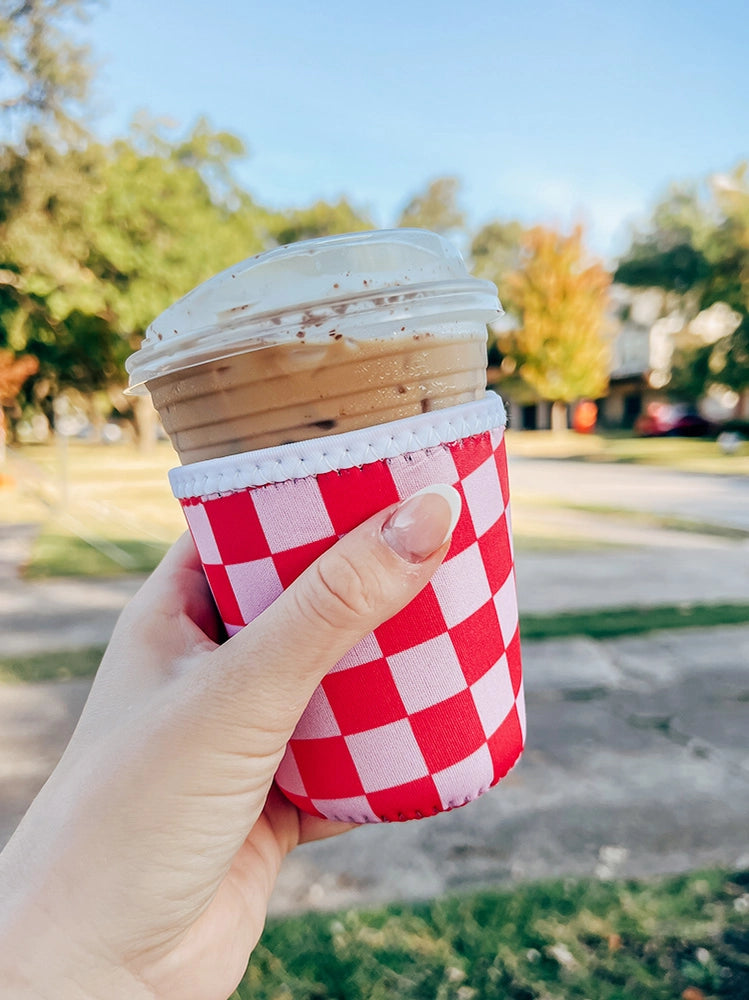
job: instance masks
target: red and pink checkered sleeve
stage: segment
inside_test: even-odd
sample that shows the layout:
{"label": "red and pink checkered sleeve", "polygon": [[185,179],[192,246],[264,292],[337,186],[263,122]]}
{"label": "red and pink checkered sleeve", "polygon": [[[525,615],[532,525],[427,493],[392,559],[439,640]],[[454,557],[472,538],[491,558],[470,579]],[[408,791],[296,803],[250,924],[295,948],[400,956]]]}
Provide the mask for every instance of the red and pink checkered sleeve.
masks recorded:
{"label": "red and pink checkered sleeve", "polygon": [[180,501],[229,635],[248,624],[335,540],[375,513],[432,483],[448,483],[459,491],[464,504],[446,558],[424,590],[407,607],[364,639],[331,670],[315,693],[290,742],[275,781],[297,806],[315,815],[360,823],[417,818],[459,806],[477,797],[502,778],[518,760],[526,736],[515,580],[509,518],[509,493],[503,427],[495,427],[461,438],[350,467]]}

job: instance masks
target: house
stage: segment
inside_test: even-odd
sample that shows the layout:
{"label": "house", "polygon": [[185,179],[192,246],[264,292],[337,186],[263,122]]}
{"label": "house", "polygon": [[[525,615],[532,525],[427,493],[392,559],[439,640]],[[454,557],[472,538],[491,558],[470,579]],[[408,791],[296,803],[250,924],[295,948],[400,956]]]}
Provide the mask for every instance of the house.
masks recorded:
{"label": "house", "polygon": [[[650,403],[663,400],[670,377],[674,349],[679,343],[704,344],[713,343],[734,331],[740,319],[725,303],[716,303],[690,320],[682,304],[659,289],[636,289],[616,284],[611,289],[610,331],[611,351],[609,390],[606,396],[598,400],[598,426],[609,429],[631,429]],[[538,399],[529,387],[516,378],[505,378],[501,368],[489,368],[489,381],[500,392],[508,406],[510,426],[516,429],[550,429],[551,405],[549,401]],[[707,417],[716,421],[730,416],[736,401],[733,394],[713,390],[701,404]],[[572,404],[568,409],[570,418],[575,408]]]}

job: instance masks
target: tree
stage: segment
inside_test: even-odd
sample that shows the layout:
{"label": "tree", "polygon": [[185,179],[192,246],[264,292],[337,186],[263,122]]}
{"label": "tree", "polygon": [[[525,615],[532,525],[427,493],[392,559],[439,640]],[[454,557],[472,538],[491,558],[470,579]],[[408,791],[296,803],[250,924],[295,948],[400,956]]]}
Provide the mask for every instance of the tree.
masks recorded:
{"label": "tree", "polygon": [[40,375],[52,395],[71,385],[85,393],[125,384],[124,359],[138,345],[148,323],[170,303],[216,271],[265,248],[270,240],[270,217],[232,179],[231,162],[244,153],[239,139],[226,133],[213,132],[204,121],[174,140],[157,125],[139,122],[129,137],[106,146],[90,141],[84,147],[61,150],[30,133],[25,152],[5,149],[7,192],[1,203],[11,206],[0,226],[0,341],[17,351],[29,350],[41,360]]}
{"label": "tree", "polygon": [[519,327],[499,335],[500,348],[514,363],[519,374],[542,398],[552,401],[552,428],[558,429],[566,425],[565,417],[566,405],[580,398],[598,397],[604,393],[608,382],[609,345],[605,334],[610,276],[601,264],[588,258],[582,243],[582,232],[579,226],[568,237],[539,226],[527,231],[523,237],[520,266],[506,277],[507,302],[519,318]]}
{"label": "tree", "polygon": [[715,302],[722,301],[741,314],[749,314],[749,179],[747,163],[740,163],[730,174],[713,176],[710,187],[719,223],[709,232],[706,242],[706,253],[711,267],[710,280],[704,292],[701,306],[705,308]]}
{"label": "tree", "polygon": [[[67,337],[62,326],[70,310],[95,315],[104,306],[99,287],[86,267],[87,241],[80,225],[81,208],[93,195],[92,177],[97,169],[97,156],[92,149],[66,151],[47,141],[37,127],[27,132],[25,150],[7,146],[0,151],[0,345],[16,353],[29,351],[40,360],[39,373],[25,384],[23,393],[52,417],[52,397],[64,384],[79,384],[85,392],[86,384],[75,375],[66,376]],[[88,344],[78,352],[94,373],[94,358],[101,355],[99,345]]]}
{"label": "tree", "polygon": [[353,207],[344,197],[333,204],[323,201],[319,201],[308,207],[281,213],[271,225],[271,231],[276,244],[285,245],[300,241],[351,232],[364,231],[373,228],[371,220],[364,214]]}
{"label": "tree", "polygon": [[[44,138],[38,130],[31,130],[27,135],[25,151],[6,147],[0,153],[0,309],[16,309],[13,319],[5,312],[2,325],[11,347],[22,351],[27,337],[26,320],[36,321],[46,310],[55,320],[65,313],[68,290],[79,285],[94,291],[92,276],[84,266],[88,250],[86,236],[81,225],[83,208],[95,193],[97,176],[102,167],[103,155],[101,148],[90,144],[85,150],[62,151]],[[91,303],[99,305],[96,296]]]}
{"label": "tree", "polygon": [[0,102],[1,121],[10,135],[15,128],[19,140],[29,125],[43,125],[49,135],[52,130],[69,135],[79,132],[91,74],[87,48],[70,40],[67,29],[70,22],[84,20],[92,6],[96,6],[99,0],[0,0],[0,78],[3,96]]}
{"label": "tree", "polygon": [[506,277],[520,265],[524,228],[518,221],[503,222],[496,220],[484,225],[473,237],[470,248],[470,254],[473,272],[476,276],[490,280],[497,286],[503,305],[506,298],[504,293]]}
{"label": "tree", "polygon": [[701,399],[705,392],[705,388],[712,379],[711,363],[713,344],[693,344],[688,346],[681,346],[674,349],[671,365],[671,373],[667,388],[669,395],[678,400],[695,404]]}
{"label": "tree", "polygon": [[105,313],[131,348],[136,347],[148,323],[169,304],[215,272],[265,248],[269,239],[271,217],[231,180],[230,164],[245,154],[241,142],[229,133],[212,133],[203,120],[187,134],[170,144],[156,126],[149,132],[138,129],[132,136],[106,147],[94,195],[83,207],[81,221],[87,240],[86,266],[102,290]]}
{"label": "tree", "polygon": [[[6,360],[25,348],[30,336],[49,328],[45,296],[59,278],[69,278],[78,266],[64,235],[65,214],[61,207],[68,203],[71,189],[75,189],[77,202],[85,199],[86,166],[65,161],[67,152],[79,148],[87,139],[83,124],[91,72],[87,47],[73,42],[68,33],[71,23],[84,20],[99,0],[0,0],[0,134],[4,140],[0,146],[0,347]],[[23,368],[24,375],[14,392],[14,404],[22,385],[39,369],[38,359],[21,356],[14,365],[16,373]]]}
{"label": "tree", "polygon": [[[676,188],[656,207],[649,230],[637,236],[616,270],[615,280],[634,287],[652,287],[662,289],[671,305],[678,304],[687,324],[702,312],[722,302],[741,317],[749,316],[749,181],[746,164],[740,164],[728,174],[714,177],[705,185]],[[675,351],[669,391],[679,393],[685,398],[700,398],[712,384],[732,388],[741,397],[749,385],[747,366],[746,325],[742,321],[733,332],[710,343],[696,343],[680,347]]]}
{"label": "tree", "polygon": [[38,370],[38,360],[30,355],[16,356],[9,350],[0,350],[0,465],[5,461],[6,437],[6,408],[12,408],[16,406],[19,393],[24,382]]}
{"label": "tree", "polygon": [[738,398],[736,410],[738,415],[749,416],[747,412],[747,398],[749,394],[749,315],[744,315],[740,324],[732,334],[716,344],[710,358],[713,375],[712,382],[720,386],[724,386],[737,394]]}
{"label": "tree", "polygon": [[458,203],[460,181],[454,177],[440,177],[431,181],[423,192],[415,194],[405,206],[397,223],[399,227],[410,227],[424,229],[447,235],[463,229],[465,225],[465,215]]}
{"label": "tree", "polygon": [[645,232],[635,234],[631,247],[619,263],[613,280],[632,287],[656,287],[679,296],[691,295],[694,307],[698,310],[710,296],[708,286],[712,276],[711,245],[719,221],[714,203],[695,186],[675,186],[655,208],[651,224]]}

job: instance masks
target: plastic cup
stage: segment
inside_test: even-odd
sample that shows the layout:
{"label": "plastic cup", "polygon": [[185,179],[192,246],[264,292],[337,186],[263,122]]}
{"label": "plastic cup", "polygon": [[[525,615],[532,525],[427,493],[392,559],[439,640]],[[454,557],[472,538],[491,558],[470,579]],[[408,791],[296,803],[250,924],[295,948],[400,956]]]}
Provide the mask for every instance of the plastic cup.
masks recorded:
{"label": "plastic cup", "polygon": [[452,486],[462,497],[462,509],[445,560],[417,599],[355,646],[326,676],[301,718],[276,775],[276,783],[291,801],[311,814],[361,823],[421,818],[462,805],[486,791],[512,768],[524,747],[525,723],[502,402],[485,388],[486,324],[501,314],[494,285],[471,277],[457,251],[440,236],[417,229],[336,236],[276,249],[220,273],[177,302],[151,324],[141,349],[128,360],[131,392],[149,392],[183,464],[170,474],[228,636],[249,624],[324,551],[363,520],[429,486]]}
{"label": "plastic cup", "polygon": [[482,398],[486,387],[486,324],[501,313],[494,285],[470,276],[459,253],[442,237],[425,231],[403,229],[336,236],[281,247],[243,262],[211,278],[174,304],[150,325],[142,346],[127,362],[131,392],[149,392],[183,464],[355,430]]}

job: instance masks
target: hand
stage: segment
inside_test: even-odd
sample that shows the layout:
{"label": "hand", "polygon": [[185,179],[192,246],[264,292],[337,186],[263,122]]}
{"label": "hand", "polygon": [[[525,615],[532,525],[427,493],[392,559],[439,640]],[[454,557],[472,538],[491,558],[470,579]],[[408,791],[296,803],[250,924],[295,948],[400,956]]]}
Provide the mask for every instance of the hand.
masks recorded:
{"label": "hand", "polygon": [[425,492],[370,519],[331,548],[255,621],[225,643],[218,646],[219,626],[201,567],[189,535],[176,544],[120,617],[75,733],[61,761],[0,858],[0,979],[17,999],[89,1000],[93,997],[225,1000],[237,986],[263,927],[269,898],[283,857],[299,843],[339,833],[348,827],[302,814],[271,784],[295,725],[321,678],[357,641],[408,603],[426,583],[445,554],[460,498],[444,486],[441,492]]}

